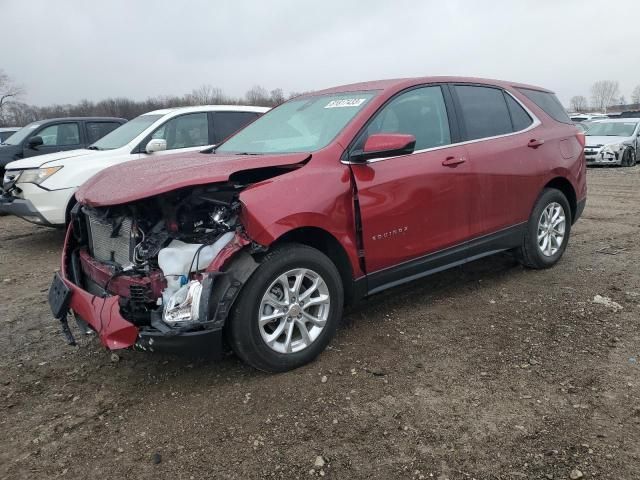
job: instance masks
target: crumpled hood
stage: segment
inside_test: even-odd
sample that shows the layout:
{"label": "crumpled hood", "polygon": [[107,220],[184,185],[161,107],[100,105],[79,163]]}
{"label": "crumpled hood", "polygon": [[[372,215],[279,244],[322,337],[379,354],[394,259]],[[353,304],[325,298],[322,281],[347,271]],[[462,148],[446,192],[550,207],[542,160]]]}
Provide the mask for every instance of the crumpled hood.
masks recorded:
{"label": "crumpled hood", "polygon": [[232,174],[242,171],[260,168],[293,165],[303,162],[310,157],[310,153],[302,153],[267,155],[229,155],[194,153],[166,155],[158,159],[152,157],[109,167],[99,172],[82,185],[76,193],[76,197],[79,202],[93,207],[98,207],[123,204],[186,187],[227,181]]}
{"label": "crumpled hood", "polygon": [[[13,161],[4,168],[9,169],[19,169],[38,168],[50,163],[77,157],[91,155],[99,153],[107,153],[105,152],[98,152],[93,150],[83,149],[64,151],[53,153],[30,157],[23,159]],[[47,165],[48,166],[57,166],[57,164]],[[61,166],[65,162],[60,162]]]}
{"label": "crumpled hood", "polygon": [[592,136],[586,135],[586,146],[607,145],[618,144],[632,141],[632,137],[616,136]]}

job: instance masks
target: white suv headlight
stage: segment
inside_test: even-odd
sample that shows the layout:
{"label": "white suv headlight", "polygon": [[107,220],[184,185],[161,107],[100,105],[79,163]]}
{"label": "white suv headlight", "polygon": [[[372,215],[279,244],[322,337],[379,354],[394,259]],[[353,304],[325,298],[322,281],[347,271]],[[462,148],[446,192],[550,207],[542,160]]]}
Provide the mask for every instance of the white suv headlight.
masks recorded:
{"label": "white suv headlight", "polygon": [[55,167],[48,167],[44,168],[32,169],[23,170],[15,183],[30,183],[39,184],[64,167],[60,166],[57,166]]}

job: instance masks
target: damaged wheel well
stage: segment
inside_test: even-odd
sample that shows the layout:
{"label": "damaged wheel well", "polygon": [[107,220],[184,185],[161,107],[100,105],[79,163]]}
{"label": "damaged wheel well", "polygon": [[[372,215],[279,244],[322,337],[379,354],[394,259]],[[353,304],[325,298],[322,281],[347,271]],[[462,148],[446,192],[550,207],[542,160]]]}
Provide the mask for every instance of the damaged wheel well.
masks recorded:
{"label": "damaged wheel well", "polygon": [[353,272],[347,254],[344,249],[335,237],[323,229],[315,227],[304,227],[289,231],[276,240],[270,248],[285,243],[294,242],[310,246],[322,252],[334,263],[340,274],[345,294],[345,303],[350,304],[354,299],[355,293],[354,289]]}

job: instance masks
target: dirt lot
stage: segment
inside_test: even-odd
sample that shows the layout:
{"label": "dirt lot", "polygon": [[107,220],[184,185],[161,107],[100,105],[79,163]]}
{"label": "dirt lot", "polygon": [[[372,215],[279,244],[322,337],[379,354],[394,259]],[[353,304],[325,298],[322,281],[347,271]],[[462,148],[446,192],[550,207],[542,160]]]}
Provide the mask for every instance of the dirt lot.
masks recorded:
{"label": "dirt lot", "polygon": [[[287,374],[265,375],[245,366],[232,356],[217,362],[122,351],[115,358],[92,338],[83,338],[79,347],[66,347],[46,304],[46,291],[59,260],[62,232],[36,227],[10,217],[0,219],[0,478],[124,478],[128,479],[281,478],[398,478],[501,479],[578,477],[628,479],[640,478],[640,166],[632,169],[599,169],[589,171],[590,200],[561,264],[548,271],[526,271],[506,255],[480,261],[380,295],[349,313],[331,348],[309,366]],[[606,296],[621,306],[593,303],[594,295]]]}

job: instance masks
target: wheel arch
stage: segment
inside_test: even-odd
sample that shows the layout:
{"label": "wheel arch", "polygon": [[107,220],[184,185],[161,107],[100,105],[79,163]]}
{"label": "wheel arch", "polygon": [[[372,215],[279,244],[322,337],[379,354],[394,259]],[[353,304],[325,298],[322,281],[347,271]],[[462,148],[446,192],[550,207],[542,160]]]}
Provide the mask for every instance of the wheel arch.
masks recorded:
{"label": "wheel arch", "polygon": [[337,239],[330,233],[322,228],[309,226],[292,229],[288,231],[276,239],[269,247],[271,249],[277,246],[287,243],[297,243],[309,246],[320,251],[328,257],[335,265],[340,275],[343,285],[346,305],[352,303],[356,296],[353,271],[347,252]]}
{"label": "wheel arch", "polygon": [[577,197],[576,192],[573,186],[569,180],[563,177],[555,177],[546,184],[543,188],[552,188],[560,191],[564,194],[567,199],[571,210],[571,216],[572,224],[576,222],[577,207]]}

